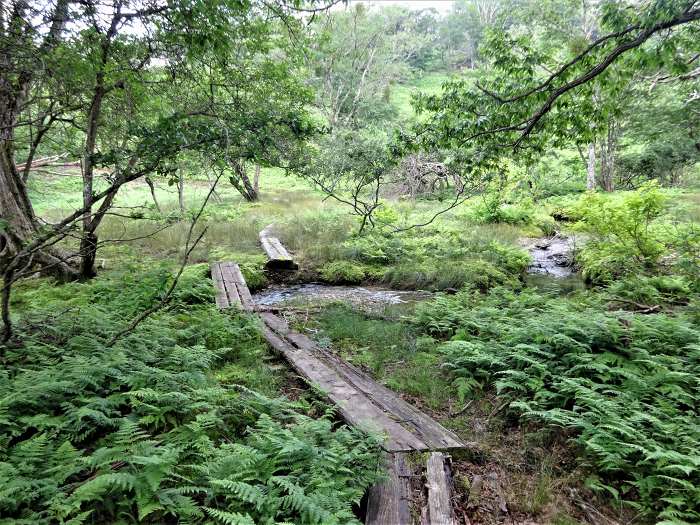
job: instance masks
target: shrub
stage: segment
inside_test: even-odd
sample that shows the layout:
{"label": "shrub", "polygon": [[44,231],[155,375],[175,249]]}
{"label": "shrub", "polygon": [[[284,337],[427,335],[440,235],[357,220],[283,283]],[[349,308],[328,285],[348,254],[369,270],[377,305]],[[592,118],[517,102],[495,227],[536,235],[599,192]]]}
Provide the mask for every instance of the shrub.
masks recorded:
{"label": "shrub", "polygon": [[356,284],[362,282],[366,274],[365,269],[361,266],[348,261],[334,261],[323,266],[320,271],[322,278],[329,283],[340,284]]}
{"label": "shrub", "polygon": [[502,203],[500,194],[496,193],[485,197],[483,201],[474,208],[472,212],[472,219],[477,223],[529,224],[533,218],[533,210],[531,202],[526,201],[522,201],[517,204]]}
{"label": "shrub", "polygon": [[407,252],[401,237],[395,235],[386,237],[378,234],[369,234],[371,235],[357,236],[343,243],[342,247],[345,257],[369,264],[390,264],[399,261],[401,257],[405,256]]}
{"label": "shrub", "polygon": [[556,221],[552,216],[548,215],[537,215],[533,220],[534,225],[541,230],[542,235],[550,237],[556,235],[559,230],[559,227]]}
{"label": "shrub", "polygon": [[692,293],[691,284],[688,279],[681,276],[632,276],[615,282],[607,289],[613,299],[617,298],[645,305],[686,304],[690,299]]}
{"label": "shrub", "polygon": [[519,247],[498,242],[492,241],[488,246],[484,253],[484,257],[491,261],[503,271],[516,276],[522,274],[527,268],[531,262],[531,258],[527,251]]}
{"label": "shrub", "polygon": [[664,197],[654,184],[648,184],[639,190],[628,194],[621,198],[612,198],[593,193],[586,194],[581,200],[579,206],[581,218],[579,227],[593,236],[579,252],[579,260],[586,278],[595,282],[608,282],[617,277],[641,271],[647,271],[656,269],[662,256],[667,252],[663,242],[664,231],[655,220],[661,215],[664,205]]}

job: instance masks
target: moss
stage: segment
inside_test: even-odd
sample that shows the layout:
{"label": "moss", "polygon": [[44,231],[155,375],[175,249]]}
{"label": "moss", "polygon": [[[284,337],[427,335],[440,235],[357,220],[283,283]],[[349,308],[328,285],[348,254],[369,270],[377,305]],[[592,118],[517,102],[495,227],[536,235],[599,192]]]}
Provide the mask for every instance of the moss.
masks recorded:
{"label": "moss", "polygon": [[394,288],[438,291],[462,288],[466,286],[486,291],[495,286],[507,284],[517,286],[516,280],[499,269],[492,263],[484,260],[476,259],[471,261],[461,262],[446,261],[438,266],[426,263],[417,265],[413,264],[400,265],[387,270],[383,278],[384,283]]}
{"label": "moss", "polygon": [[357,284],[364,280],[366,273],[364,267],[349,261],[334,261],[323,266],[320,271],[322,278],[329,283],[340,284]]}

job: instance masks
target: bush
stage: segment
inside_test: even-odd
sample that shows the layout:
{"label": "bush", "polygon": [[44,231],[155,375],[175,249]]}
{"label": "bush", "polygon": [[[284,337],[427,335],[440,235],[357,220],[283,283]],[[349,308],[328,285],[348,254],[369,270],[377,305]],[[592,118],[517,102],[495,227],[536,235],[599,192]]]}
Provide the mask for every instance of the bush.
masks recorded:
{"label": "bush", "polygon": [[365,269],[361,266],[348,261],[334,261],[323,266],[320,271],[322,278],[329,283],[340,284],[357,284],[363,281],[366,274]]}
{"label": "bush", "polygon": [[691,283],[687,278],[680,276],[632,276],[623,280],[614,282],[608,290],[613,299],[617,298],[645,305],[684,304],[688,303],[692,294]]}
{"label": "bush", "polygon": [[532,222],[534,211],[533,213],[532,203],[527,201],[522,201],[517,204],[502,203],[500,194],[495,194],[485,197],[483,201],[474,208],[472,212],[472,219],[477,223],[482,223],[528,224]]}
{"label": "bush", "polygon": [[[172,276],[162,271],[132,271],[109,278],[102,277],[88,284],[68,284],[66,298],[45,300],[41,309],[32,309],[16,326],[22,344],[4,348],[5,362],[0,377],[0,512],[6,523],[26,524],[59,523],[304,523],[357,523],[351,507],[377,478],[378,448],[375,440],[343,426],[337,428],[330,417],[314,420],[299,412],[301,405],[259,394],[240,384],[222,384],[213,377],[216,368],[228,362],[248,363],[251,376],[264,377],[269,386],[271,372],[260,359],[266,351],[252,319],[240,314],[226,315],[211,305],[182,307],[200,296],[200,289],[181,292],[175,299],[176,308],[161,312],[144,321],[135,331],[108,348],[105,343],[147,304],[136,298],[146,298],[152,303]],[[186,281],[196,288],[201,265],[188,270]],[[25,304],[31,305],[40,300],[39,287]]]}
{"label": "bush", "polygon": [[391,264],[400,260],[407,252],[401,237],[395,235],[386,237],[381,235],[373,234],[372,235],[358,236],[351,239],[343,243],[342,247],[344,254],[347,258],[370,264]]}
{"label": "bush", "polygon": [[620,198],[612,198],[593,193],[586,194],[580,201],[579,210],[581,217],[579,228],[591,234],[592,238],[581,249],[578,256],[584,275],[588,280],[599,283],[610,282],[613,278],[635,273],[657,270],[662,256],[667,252],[663,239],[665,231],[655,220],[660,216],[664,208],[664,197],[655,185],[649,184],[637,191],[628,194]]}
{"label": "bush", "polygon": [[519,247],[498,242],[492,241],[487,247],[483,254],[484,257],[498,266],[500,270],[515,276],[522,274],[527,268],[531,262],[531,258],[528,252]]}
{"label": "bush", "polygon": [[559,230],[559,226],[556,221],[552,216],[548,215],[537,215],[533,220],[533,224],[541,231],[542,235],[550,237],[556,235]]}
{"label": "bush", "polygon": [[[698,466],[700,435],[696,408],[700,402],[700,330],[691,320],[681,316],[620,314],[604,312],[595,300],[551,298],[527,291],[519,294],[496,288],[487,296],[464,292],[420,307],[415,322],[422,329],[435,335],[453,337],[441,347],[445,366],[453,372],[455,389],[493,388],[510,402],[510,410],[525,420],[531,420],[571,433],[583,456],[582,461],[593,469],[585,483],[592,489],[607,492],[665,523],[695,523],[699,521],[700,473]],[[679,289],[678,282],[670,288]]]}

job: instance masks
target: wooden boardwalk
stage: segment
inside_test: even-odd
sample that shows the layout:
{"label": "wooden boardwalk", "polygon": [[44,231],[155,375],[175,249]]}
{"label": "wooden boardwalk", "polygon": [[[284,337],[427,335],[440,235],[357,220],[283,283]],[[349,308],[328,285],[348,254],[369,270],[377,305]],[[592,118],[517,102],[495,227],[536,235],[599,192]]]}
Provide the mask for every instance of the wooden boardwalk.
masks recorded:
{"label": "wooden boardwalk", "polygon": [[251,295],[241,271],[237,264],[229,262],[221,262],[211,264],[211,274],[216,290],[216,303],[219,308],[226,308],[232,306],[236,306],[248,310],[252,310],[253,304]]}
{"label": "wooden boardwalk", "polygon": [[[452,525],[450,497],[451,491],[448,456],[437,451],[464,448],[468,446],[453,433],[354,366],[347,363],[331,352],[318,346],[308,337],[291,329],[283,318],[261,309],[258,313],[262,322],[262,334],[270,345],[282,355],[298,373],[336,405],[341,416],[350,424],[383,437],[383,447],[389,454],[388,470],[389,478],[386,482],[370,489],[366,523],[373,525],[408,525],[412,523],[410,509],[411,491],[404,452],[431,452],[426,469],[428,503],[422,523],[426,525]],[[216,301],[219,308],[237,307],[250,312],[257,310],[238,265],[228,262],[212,263],[211,272],[216,290]]]}
{"label": "wooden boardwalk", "polygon": [[294,270],[298,269],[298,265],[294,261],[292,257],[272,231],[274,225],[270,224],[259,233],[259,239],[263,250],[266,254],[268,258],[268,262],[266,263],[266,267],[271,270]]}

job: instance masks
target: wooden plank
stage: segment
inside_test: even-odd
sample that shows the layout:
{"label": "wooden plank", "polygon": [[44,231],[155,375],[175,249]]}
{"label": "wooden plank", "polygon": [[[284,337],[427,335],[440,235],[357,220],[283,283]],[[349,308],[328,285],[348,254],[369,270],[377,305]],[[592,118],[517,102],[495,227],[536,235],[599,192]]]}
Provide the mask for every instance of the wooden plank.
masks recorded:
{"label": "wooden plank", "polygon": [[268,261],[265,266],[270,269],[297,269],[298,265],[294,262],[292,257],[276,236],[273,235],[272,231],[273,225],[271,224],[264,228],[259,234],[259,239],[263,250],[268,257]]}
{"label": "wooden plank", "polygon": [[274,332],[268,326],[263,326],[262,334],[271,346],[281,352],[295,370],[327,395],[330,400],[337,405],[341,416],[350,424],[366,431],[385,435],[384,449],[391,452],[400,451],[427,450],[427,446],[417,437],[412,434],[373,403],[361,392],[345,381],[331,368],[311,354],[305,351],[297,349]]}
{"label": "wooden plank", "polygon": [[254,305],[252,297],[242,272],[238,264],[228,263],[232,274],[235,280],[235,282],[242,305],[245,310],[252,311]]}
{"label": "wooden plank", "polygon": [[309,338],[302,334],[291,331],[284,319],[269,313],[261,313],[264,322],[274,330],[286,338],[295,346],[321,357],[325,363],[337,371],[344,380],[362,392],[384,411],[392,414],[406,427],[426,444],[430,450],[442,450],[454,448],[464,448],[468,445],[452,432],[445,428],[436,421],[402,399],[394,392],[375,381],[365,373],[340,359],[331,352],[320,348]]}
{"label": "wooden plank", "polygon": [[221,263],[220,267],[223,278],[223,280],[230,305],[242,306],[242,302],[237,289],[234,275],[231,270],[229,263]]}
{"label": "wooden plank", "polygon": [[426,473],[428,493],[428,511],[429,525],[455,525],[454,517],[451,504],[451,484],[449,472],[449,467],[446,456],[439,452],[435,452],[430,455],[427,464]]}
{"label": "wooden plank", "polygon": [[392,413],[404,422],[404,426],[420,437],[432,450],[442,450],[454,448],[464,448],[468,446],[458,436],[443,426],[432,418],[404,400],[394,392],[375,381],[364,372],[347,363],[331,352],[324,349],[319,349],[323,354],[327,363],[329,363],[347,380],[385,410]]}
{"label": "wooden plank", "polygon": [[213,280],[216,292],[215,298],[217,307],[222,309],[230,306],[220,266],[220,263],[212,263],[210,267],[211,269],[212,280]]}
{"label": "wooden plank", "polygon": [[411,525],[410,503],[411,497],[410,483],[403,454],[397,453],[389,455],[386,467],[389,478],[384,482],[369,488],[365,525]]}

